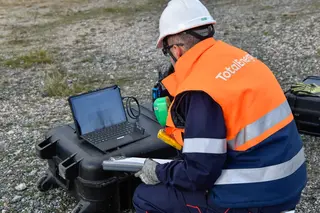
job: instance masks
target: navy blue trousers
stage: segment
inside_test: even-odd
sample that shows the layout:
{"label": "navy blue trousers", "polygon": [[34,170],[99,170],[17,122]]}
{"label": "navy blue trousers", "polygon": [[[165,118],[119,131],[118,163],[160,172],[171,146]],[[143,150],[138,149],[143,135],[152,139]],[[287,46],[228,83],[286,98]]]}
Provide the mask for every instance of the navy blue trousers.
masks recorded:
{"label": "navy blue trousers", "polygon": [[172,187],[160,184],[156,185],[150,185],[140,184],[136,189],[133,198],[133,203],[136,213],[280,213],[281,211],[294,209],[296,204],[289,204],[277,206],[260,208],[231,209],[227,208],[221,208],[213,206],[207,204],[207,198],[205,192],[191,192],[178,190]]}

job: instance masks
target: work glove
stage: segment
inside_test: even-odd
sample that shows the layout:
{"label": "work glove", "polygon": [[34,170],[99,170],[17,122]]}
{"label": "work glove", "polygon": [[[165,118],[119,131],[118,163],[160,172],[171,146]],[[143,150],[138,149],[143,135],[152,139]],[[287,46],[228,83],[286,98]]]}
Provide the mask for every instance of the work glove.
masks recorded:
{"label": "work glove", "polygon": [[148,185],[154,185],[160,183],[156,174],[156,167],[159,163],[156,162],[151,159],[147,158],[144,163],[143,167],[142,168],[139,172],[135,173],[135,177],[139,177],[141,180],[143,182]]}
{"label": "work glove", "polygon": [[300,95],[305,95],[316,96],[320,97],[320,86],[319,86],[315,84],[311,84],[297,83],[291,87],[291,91],[295,94]]}

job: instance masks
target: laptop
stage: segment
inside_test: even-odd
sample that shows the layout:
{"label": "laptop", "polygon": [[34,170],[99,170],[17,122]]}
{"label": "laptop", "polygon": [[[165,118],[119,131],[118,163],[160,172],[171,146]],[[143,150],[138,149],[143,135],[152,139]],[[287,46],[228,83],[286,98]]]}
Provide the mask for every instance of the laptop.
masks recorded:
{"label": "laptop", "polygon": [[117,85],[113,86],[109,87],[73,96],[69,97],[68,100],[75,125],[76,132],[79,139],[82,139],[104,152],[133,142],[150,136],[135,122],[129,122],[126,113],[122,100],[120,89]]}

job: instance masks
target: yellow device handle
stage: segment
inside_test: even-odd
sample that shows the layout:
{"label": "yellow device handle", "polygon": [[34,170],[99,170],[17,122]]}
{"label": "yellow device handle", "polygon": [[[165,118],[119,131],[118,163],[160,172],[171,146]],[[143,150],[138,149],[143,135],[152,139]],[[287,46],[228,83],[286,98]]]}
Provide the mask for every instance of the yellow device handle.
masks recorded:
{"label": "yellow device handle", "polygon": [[181,150],[182,148],[182,146],[172,138],[170,136],[165,133],[163,129],[160,129],[158,133],[157,137],[163,141],[167,144],[177,149],[177,150]]}

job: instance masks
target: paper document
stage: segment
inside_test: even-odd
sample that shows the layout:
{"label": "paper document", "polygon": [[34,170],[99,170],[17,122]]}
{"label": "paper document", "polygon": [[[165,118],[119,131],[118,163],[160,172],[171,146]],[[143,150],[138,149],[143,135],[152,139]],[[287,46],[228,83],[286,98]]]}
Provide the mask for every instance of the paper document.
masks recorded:
{"label": "paper document", "polygon": [[[143,166],[144,162],[146,159],[147,158],[130,157],[128,158],[112,158],[109,160],[107,160],[103,161],[103,169],[109,171],[119,171],[136,172],[140,170]],[[161,164],[167,163],[173,161],[170,159],[152,159],[155,161]]]}

